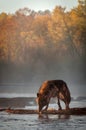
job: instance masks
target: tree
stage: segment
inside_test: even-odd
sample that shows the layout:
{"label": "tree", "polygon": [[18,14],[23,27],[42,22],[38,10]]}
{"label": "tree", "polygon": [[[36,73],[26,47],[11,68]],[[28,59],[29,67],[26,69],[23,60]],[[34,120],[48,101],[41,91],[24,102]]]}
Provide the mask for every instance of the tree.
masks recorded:
{"label": "tree", "polygon": [[60,50],[61,52],[61,48],[63,52],[63,49],[66,53],[67,51],[72,55],[76,55],[76,52],[78,55],[78,52],[74,42],[73,39],[71,32],[70,23],[69,13],[67,13],[65,12],[65,8],[60,7],[56,7],[53,12],[52,15],[51,19],[48,24],[48,28],[51,38],[52,36],[53,41],[56,45],[59,51]]}
{"label": "tree", "polygon": [[71,16],[72,28],[74,28],[73,31],[73,37],[76,44],[77,42],[77,46],[81,55],[83,55],[84,52],[85,54],[86,44],[86,10],[85,12],[86,8],[86,4],[83,4],[80,0],[78,7],[72,10],[71,10],[70,14]]}

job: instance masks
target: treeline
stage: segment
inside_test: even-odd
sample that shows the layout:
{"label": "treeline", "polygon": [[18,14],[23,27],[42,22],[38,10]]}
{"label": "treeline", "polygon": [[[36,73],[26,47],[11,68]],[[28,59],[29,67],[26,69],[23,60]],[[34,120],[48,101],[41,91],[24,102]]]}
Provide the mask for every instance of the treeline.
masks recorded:
{"label": "treeline", "polygon": [[[79,3],[77,7],[66,13],[65,8],[64,8],[57,6],[55,8],[51,13],[49,10],[35,12],[34,10],[27,9],[29,8],[20,9],[13,14],[7,14],[3,11],[0,15],[0,83],[10,83],[8,82],[17,83],[26,83],[38,77],[38,79],[42,78],[43,79],[57,77],[61,76],[61,74],[65,72],[63,75],[67,74],[73,71],[80,70],[80,73],[84,71],[85,73],[82,75],[86,76],[86,72],[85,66],[86,62],[85,60],[86,54],[86,6],[85,2],[80,2],[79,0]],[[81,70],[79,69],[82,68]],[[67,72],[68,69],[68,73]]]}

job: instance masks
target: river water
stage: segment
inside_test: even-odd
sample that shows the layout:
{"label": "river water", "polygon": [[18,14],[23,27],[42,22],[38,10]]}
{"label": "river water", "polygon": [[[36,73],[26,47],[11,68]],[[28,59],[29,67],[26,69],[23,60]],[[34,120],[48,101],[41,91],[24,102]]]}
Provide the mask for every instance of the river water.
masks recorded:
{"label": "river water", "polygon": [[[86,115],[82,116],[78,116],[70,115],[72,116],[64,115],[43,115],[39,116],[38,114],[25,114],[21,115],[17,114],[9,114],[5,112],[0,112],[0,130],[86,130]],[[86,107],[86,101],[72,101],[70,106],[73,107],[84,107],[82,106]],[[37,106],[33,106],[34,109]],[[26,108],[24,109],[27,109],[27,106]],[[29,105],[28,107],[29,108]]]}

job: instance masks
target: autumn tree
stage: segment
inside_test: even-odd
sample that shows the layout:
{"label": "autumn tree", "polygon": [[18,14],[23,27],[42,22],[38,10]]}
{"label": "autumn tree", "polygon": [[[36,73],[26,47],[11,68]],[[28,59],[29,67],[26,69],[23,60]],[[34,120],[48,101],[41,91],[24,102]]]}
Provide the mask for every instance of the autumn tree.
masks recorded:
{"label": "autumn tree", "polygon": [[86,43],[85,45],[86,41],[86,6],[85,1],[79,1],[79,3],[78,7],[70,11],[72,12],[70,12],[71,18],[71,23],[72,21],[71,27],[73,28],[72,31],[74,40],[77,45],[77,47],[81,55],[83,55],[84,52],[85,54],[86,47]]}
{"label": "autumn tree", "polygon": [[53,39],[53,41],[56,45],[58,49],[59,47],[61,51],[61,47],[62,49],[63,47],[62,51],[63,50],[67,52],[68,50],[68,53],[72,55],[76,55],[76,54],[78,55],[79,53],[75,44],[72,33],[70,32],[72,32],[71,23],[70,17],[69,13],[65,12],[65,8],[60,7],[56,7],[53,12],[52,15],[52,20],[48,23],[48,27],[50,34]]}
{"label": "autumn tree", "polygon": [[[14,72],[10,74],[10,77],[14,77],[12,78],[20,81],[24,81],[28,80],[28,76],[31,80],[36,73],[36,76],[40,74],[44,76],[43,78],[45,78],[46,73],[49,73],[48,77],[49,76],[57,75],[57,71],[60,75],[60,71],[61,71],[66,68],[70,71],[75,68],[75,72],[77,70],[77,66],[83,68],[86,63],[85,59],[86,57],[86,0],[79,0],[79,5],[68,12],[66,12],[65,8],[60,7],[56,6],[54,10],[51,13],[49,10],[34,12],[36,11],[26,8],[20,9],[15,12],[15,14],[11,14],[1,13],[0,16],[0,68],[0,72],[3,76],[2,75],[3,78],[6,73],[7,77],[6,76],[8,82],[8,75],[10,71]],[[72,67],[72,64],[74,64],[74,67]],[[81,66],[77,65],[80,64]],[[17,79],[16,77],[17,74]]]}

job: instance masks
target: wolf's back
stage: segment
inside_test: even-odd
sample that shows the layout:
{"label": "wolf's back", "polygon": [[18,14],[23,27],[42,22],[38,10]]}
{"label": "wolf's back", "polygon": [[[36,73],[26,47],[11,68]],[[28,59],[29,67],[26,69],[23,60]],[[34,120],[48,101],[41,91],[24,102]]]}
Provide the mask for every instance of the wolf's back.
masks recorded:
{"label": "wolf's back", "polygon": [[67,85],[66,82],[65,82],[62,80],[55,80],[53,81],[57,88],[58,88],[59,92],[59,98],[68,103],[70,103],[71,99],[71,95]]}

